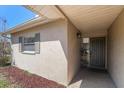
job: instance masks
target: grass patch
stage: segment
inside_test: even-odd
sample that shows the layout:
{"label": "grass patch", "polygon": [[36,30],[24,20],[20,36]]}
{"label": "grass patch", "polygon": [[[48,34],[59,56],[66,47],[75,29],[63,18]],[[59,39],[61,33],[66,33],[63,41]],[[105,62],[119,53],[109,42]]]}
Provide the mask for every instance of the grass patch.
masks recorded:
{"label": "grass patch", "polygon": [[0,80],[0,88],[5,88],[9,86],[9,83],[8,82],[4,80]]}

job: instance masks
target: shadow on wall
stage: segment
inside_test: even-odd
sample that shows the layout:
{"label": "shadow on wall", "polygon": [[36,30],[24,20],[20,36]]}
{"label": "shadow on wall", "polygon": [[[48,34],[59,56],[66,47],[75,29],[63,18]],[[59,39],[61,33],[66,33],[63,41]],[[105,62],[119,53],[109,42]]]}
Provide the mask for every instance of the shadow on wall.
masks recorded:
{"label": "shadow on wall", "polygon": [[[46,55],[49,54],[48,57],[51,57],[49,58],[53,57],[52,59],[54,60],[53,58],[56,58],[57,58],[59,62],[59,59],[61,61],[62,60],[67,61],[67,53],[65,49],[63,47],[60,40],[56,40],[54,41],[44,41],[40,43],[40,48],[41,54],[45,55],[46,53]],[[53,60],[51,60],[51,61],[52,61]]]}
{"label": "shadow on wall", "polygon": [[[67,53],[66,46],[59,40],[53,40],[49,41],[51,40],[47,41],[43,40],[41,41],[40,42],[40,54],[43,55],[45,55],[48,59],[51,55],[51,58],[53,56],[60,59],[63,58],[65,58],[63,59],[67,61]],[[19,44],[18,40],[13,40],[16,42],[13,42],[13,45],[17,45],[15,46],[19,48]],[[19,50],[18,51],[19,53]]]}
{"label": "shadow on wall", "polygon": [[18,43],[14,43],[13,47],[14,51],[14,56],[16,57],[14,57],[16,62],[16,66],[20,68],[24,69],[32,73],[34,73],[38,75],[42,76],[48,79],[58,82],[62,84],[66,84],[67,80],[67,59],[66,55],[68,54],[64,53],[67,51],[63,48],[63,42],[62,44],[60,40],[56,40],[52,41],[44,41],[40,42],[40,54],[36,54],[32,55],[20,53],[18,49],[19,46]]}
{"label": "shadow on wall", "polygon": [[[60,51],[61,49],[66,57],[67,60],[67,41],[66,43],[64,39],[58,39],[57,41],[56,36],[52,36],[52,39],[49,38],[51,37],[47,38],[49,37],[45,38],[46,37],[42,38],[42,37],[41,35],[40,46],[40,51],[41,53],[43,49],[48,49],[52,51],[53,49],[57,49],[60,48]],[[12,39],[12,45],[18,45],[19,47],[19,39],[18,41],[19,36],[13,36]],[[29,47],[30,47],[30,46],[29,45]]]}

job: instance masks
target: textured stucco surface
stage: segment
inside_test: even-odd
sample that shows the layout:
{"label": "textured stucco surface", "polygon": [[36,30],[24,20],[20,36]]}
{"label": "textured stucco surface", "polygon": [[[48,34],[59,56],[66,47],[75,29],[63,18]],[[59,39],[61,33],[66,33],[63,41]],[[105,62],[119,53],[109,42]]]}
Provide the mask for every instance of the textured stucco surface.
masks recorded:
{"label": "textured stucco surface", "polygon": [[[40,26],[34,27],[36,28],[27,29],[27,30],[12,34],[12,40],[13,44],[12,44],[14,60],[15,62],[15,66],[19,67],[20,68],[36,74],[46,78],[60,83],[66,85],[67,83],[67,47],[67,22],[63,20],[58,20],[58,21],[47,24]],[[27,36],[32,36],[36,33],[37,33],[40,32],[40,54],[24,54],[20,52],[19,51],[19,46],[18,37],[20,36],[29,37]]]}
{"label": "textured stucco surface", "polygon": [[124,71],[123,73],[124,69],[124,11],[122,11],[120,15],[118,17],[114,22],[110,28],[108,32],[108,66],[109,72],[115,83],[117,87],[124,87]]}
{"label": "textured stucco surface", "polygon": [[[67,20],[60,20],[53,22],[45,25],[39,26],[12,34],[12,40],[13,44],[12,45],[13,49],[13,53],[15,64],[18,67],[26,70],[32,73],[34,73],[51,80],[53,80],[60,83],[65,85],[69,84],[78,71],[80,66],[80,39],[77,38],[77,33],[78,31],[72,23]],[[18,37],[21,36],[27,37],[34,36],[35,33],[37,33],[40,32],[40,54],[33,54],[35,55],[28,54],[24,54],[20,52],[19,51],[19,46]]]}
{"label": "textured stucco surface", "polygon": [[77,73],[80,67],[80,40],[77,36],[77,34],[79,31],[73,26],[74,25],[70,23],[72,22],[68,22],[68,60],[69,58],[68,65],[68,81],[70,82]]}

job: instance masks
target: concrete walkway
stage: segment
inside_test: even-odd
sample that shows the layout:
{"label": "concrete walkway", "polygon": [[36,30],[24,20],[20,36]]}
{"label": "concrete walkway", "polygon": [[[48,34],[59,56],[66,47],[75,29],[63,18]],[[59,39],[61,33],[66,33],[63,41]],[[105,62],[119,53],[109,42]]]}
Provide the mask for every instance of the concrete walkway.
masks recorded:
{"label": "concrete walkway", "polygon": [[115,88],[115,86],[112,80],[109,75],[106,71],[96,70],[92,69],[88,69],[84,68],[85,69],[81,69],[80,71],[72,81],[72,83],[68,86],[71,88]]}

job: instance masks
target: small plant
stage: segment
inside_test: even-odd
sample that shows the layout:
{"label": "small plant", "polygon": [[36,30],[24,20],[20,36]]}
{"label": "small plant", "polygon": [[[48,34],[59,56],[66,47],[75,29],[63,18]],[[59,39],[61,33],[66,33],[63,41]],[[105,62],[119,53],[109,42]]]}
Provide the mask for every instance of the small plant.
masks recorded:
{"label": "small plant", "polygon": [[10,61],[10,57],[8,56],[2,56],[4,57],[0,57],[0,66],[4,66],[8,65]]}
{"label": "small plant", "polygon": [[8,82],[4,80],[0,80],[0,88],[5,88],[9,86],[9,83]]}
{"label": "small plant", "polygon": [[0,44],[0,66],[4,66],[8,65],[11,60],[11,48],[9,43],[5,42],[2,40],[0,40],[1,41]]}

